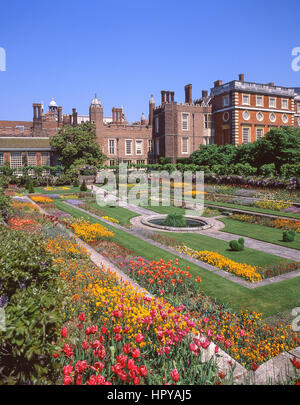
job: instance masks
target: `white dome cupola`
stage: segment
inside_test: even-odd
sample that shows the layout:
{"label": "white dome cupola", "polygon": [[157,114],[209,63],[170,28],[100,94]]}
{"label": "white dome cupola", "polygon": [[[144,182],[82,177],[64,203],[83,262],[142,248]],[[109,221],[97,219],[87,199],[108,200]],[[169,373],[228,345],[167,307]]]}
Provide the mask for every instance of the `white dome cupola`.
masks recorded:
{"label": "white dome cupola", "polygon": [[96,92],[95,95],[93,99],[91,101],[91,106],[101,106],[101,102],[100,101],[97,97]]}

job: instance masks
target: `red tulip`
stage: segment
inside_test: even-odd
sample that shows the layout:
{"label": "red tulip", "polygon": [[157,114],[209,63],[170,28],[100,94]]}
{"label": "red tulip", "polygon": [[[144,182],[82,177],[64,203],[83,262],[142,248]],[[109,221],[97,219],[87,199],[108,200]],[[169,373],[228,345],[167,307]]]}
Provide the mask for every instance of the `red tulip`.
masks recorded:
{"label": "red tulip", "polygon": [[147,376],[148,370],[147,370],[146,366],[143,365],[138,368],[138,372],[140,376],[145,377]]}
{"label": "red tulip", "polygon": [[136,342],[139,343],[143,342],[144,338],[143,334],[139,333],[136,335]]}
{"label": "red tulip", "polygon": [[72,373],[73,369],[73,368],[70,364],[63,367],[63,372],[64,376],[68,376]]}
{"label": "red tulip", "polygon": [[140,356],[140,352],[139,349],[135,348],[136,349],[133,349],[131,354],[133,358],[138,358]]}
{"label": "red tulip", "polygon": [[68,334],[68,329],[65,327],[61,329],[61,334],[62,338],[65,338]]}
{"label": "red tulip", "polygon": [[180,376],[177,369],[173,369],[170,373],[170,375],[172,378],[174,382],[178,382],[180,377]]}
{"label": "red tulip", "polygon": [[86,318],[85,314],[83,312],[79,314],[78,319],[82,322],[84,322]]}
{"label": "red tulip", "polygon": [[70,385],[73,381],[72,377],[68,376],[65,376],[63,379],[63,385]]}

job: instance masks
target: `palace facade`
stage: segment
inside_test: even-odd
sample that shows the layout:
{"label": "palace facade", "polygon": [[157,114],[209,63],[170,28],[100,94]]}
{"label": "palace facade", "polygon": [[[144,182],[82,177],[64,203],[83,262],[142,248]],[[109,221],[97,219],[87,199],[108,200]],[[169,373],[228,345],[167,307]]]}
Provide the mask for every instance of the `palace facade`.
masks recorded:
{"label": "palace facade", "polygon": [[74,107],[71,114],[63,114],[63,109],[52,99],[45,113],[43,103],[33,103],[33,121],[0,121],[0,166],[7,164],[16,169],[25,165],[34,166],[59,164],[58,156],[50,146],[50,138],[54,135],[65,125],[76,126],[83,122],[89,121],[95,123],[97,140],[107,158],[107,164],[112,165],[122,162],[142,164],[157,162],[161,156],[175,163],[178,158],[186,158],[200,146],[214,143],[221,145],[230,143],[236,145],[255,141],[266,134],[270,129],[285,126],[300,127],[300,88],[288,88],[274,85],[274,83],[262,84],[244,81],[244,75],[240,74],[237,80],[223,84],[221,80],[217,80],[210,92],[203,90],[200,98],[192,99],[192,84],[187,84],[184,89],[185,97],[183,102],[176,102],[174,91],[161,90],[161,105],[156,105],[152,94],[149,101],[148,117],[143,112],[139,120],[129,124],[122,108],[112,107],[112,116],[104,116],[102,103],[96,96],[91,100],[88,115],[80,115]]}

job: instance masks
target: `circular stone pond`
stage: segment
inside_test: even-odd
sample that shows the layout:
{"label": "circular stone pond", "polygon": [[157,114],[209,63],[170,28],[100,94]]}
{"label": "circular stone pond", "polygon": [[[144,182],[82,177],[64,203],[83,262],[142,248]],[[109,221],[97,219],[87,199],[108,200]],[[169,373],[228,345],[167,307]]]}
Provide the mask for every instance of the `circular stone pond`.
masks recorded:
{"label": "circular stone pond", "polygon": [[151,215],[149,216],[145,216],[141,218],[141,223],[147,227],[160,229],[165,231],[182,232],[189,232],[202,230],[210,228],[212,224],[202,218],[191,216],[184,216],[186,222],[186,226],[182,227],[173,227],[164,225],[164,222],[167,216],[168,215]]}

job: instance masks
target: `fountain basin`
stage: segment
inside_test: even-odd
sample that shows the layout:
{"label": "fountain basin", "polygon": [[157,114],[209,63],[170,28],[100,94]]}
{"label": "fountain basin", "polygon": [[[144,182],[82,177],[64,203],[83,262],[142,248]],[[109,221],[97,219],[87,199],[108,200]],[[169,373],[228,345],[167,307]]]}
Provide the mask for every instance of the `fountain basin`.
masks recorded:
{"label": "fountain basin", "polygon": [[187,215],[189,216],[184,216],[187,223],[187,227],[173,227],[162,225],[167,215],[151,215],[142,217],[141,222],[144,225],[151,228],[154,228],[166,231],[177,232],[190,232],[203,230],[208,229],[213,226],[202,217]]}

